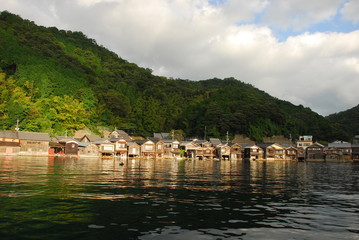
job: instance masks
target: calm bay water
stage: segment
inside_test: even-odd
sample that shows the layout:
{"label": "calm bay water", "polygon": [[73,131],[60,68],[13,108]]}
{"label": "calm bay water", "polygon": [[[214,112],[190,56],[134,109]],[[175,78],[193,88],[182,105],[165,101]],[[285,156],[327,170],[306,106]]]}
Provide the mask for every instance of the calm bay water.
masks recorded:
{"label": "calm bay water", "polygon": [[118,160],[33,158],[15,157],[0,157],[0,239],[359,239],[359,164],[343,163],[264,162],[230,161],[219,161],[129,160],[121,167]]}

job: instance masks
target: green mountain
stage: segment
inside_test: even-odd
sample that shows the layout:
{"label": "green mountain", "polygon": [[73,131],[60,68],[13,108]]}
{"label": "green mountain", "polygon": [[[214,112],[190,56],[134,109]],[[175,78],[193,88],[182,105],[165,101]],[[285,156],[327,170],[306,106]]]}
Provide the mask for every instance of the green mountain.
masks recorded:
{"label": "green mountain", "polygon": [[203,137],[206,128],[206,136],[220,137],[229,134],[245,134],[259,142],[264,136],[281,135],[296,137],[303,134],[311,134],[319,140],[347,139],[351,137],[351,132],[347,132],[339,123],[334,124],[325,118],[307,108],[286,102],[273,97],[255,87],[232,78],[224,79],[212,79],[200,81],[175,80],[153,75],[151,70],[140,67],[121,58],[114,53],[101,46],[80,32],[74,32],[42,27],[11,13],[4,11],[0,15],[0,126],[4,129],[13,129],[18,118],[21,130],[42,131],[62,135],[67,131],[73,132],[86,126],[94,130],[98,126],[116,127],[127,131],[132,134],[150,135],[154,132],[169,131],[174,129],[183,131],[187,136]]}
{"label": "green mountain", "polygon": [[339,124],[345,127],[345,131],[349,133],[351,133],[351,135],[359,135],[359,105],[357,105],[357,106],[342,112],[337,113],[327,116],[327,120],[328,118],[332,123],[333,124]]}

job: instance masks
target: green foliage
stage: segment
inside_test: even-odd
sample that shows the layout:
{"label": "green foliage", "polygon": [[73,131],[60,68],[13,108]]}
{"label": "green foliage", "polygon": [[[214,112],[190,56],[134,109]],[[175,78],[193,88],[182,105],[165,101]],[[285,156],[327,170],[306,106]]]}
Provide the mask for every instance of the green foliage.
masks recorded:
{"label": "green foliage", "polygon": [[353,133],[349,135],[349,137],[352,137],[359,134],[359,105],[345,111],[334,114],[327,116],[328,120],[333,123],[332,127],[334,128],[334,132],[336,136],[340,136],[343,138],[337,138],[340,139],[346,139],[348,136],[348,133]]}
{"label": "green foliage", "polygon": [[244,133],[259,142],[263,137],[275,135],[296,136],[307,134],[315,135],[318,139],[333,140],[339,137],[344,140],[352,135],[355,126],[345,129],[342,125],[347,125],[349,121],[339,124],[340,116],[329,118],[333,123],[309,109],[276,99],[266,93],[233,78],[193,81],[177,79],[175,80],[153,75],[150,69],[141,68],[120,58],[80,32],[74,32],[42,27],[5,11],[0,13],[0,125],[4,129],[12,129],[19,118],[22,130],[43,131],[62,135],[65,131],[72,132],[83,127],[108,126],[123,129],[132,134],[150,136],[154,132],[169,131],[173,130],[178,138],[185,136],[210,137],[224,137],[228,131],[231,135]]}

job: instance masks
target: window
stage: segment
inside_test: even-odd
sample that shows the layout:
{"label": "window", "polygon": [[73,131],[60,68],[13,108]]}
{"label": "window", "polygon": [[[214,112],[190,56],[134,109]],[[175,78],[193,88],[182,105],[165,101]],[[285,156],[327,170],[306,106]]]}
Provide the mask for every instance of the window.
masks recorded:
{"label": "window", "polygon": [[153,149],[153,145],[145,145],[144,149],[148,151],[154,150]]}

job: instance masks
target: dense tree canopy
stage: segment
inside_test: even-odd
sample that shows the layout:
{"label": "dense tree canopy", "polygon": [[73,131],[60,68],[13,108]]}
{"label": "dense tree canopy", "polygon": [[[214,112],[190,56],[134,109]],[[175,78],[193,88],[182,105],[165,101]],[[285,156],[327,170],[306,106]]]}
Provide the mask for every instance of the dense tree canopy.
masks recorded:
{"label": "dense tree canopy", "polygon": [[80,32],[74,32],[42,27],[5,11],[0,14],[0,126],[4,129],[13,129],[19,118],[22,130],[45,131],[54,135],[87,127],[105,126],[121,128],[132,134],[150,135],[154,132],[170,131],[174,129],[188,136],[224,137],[228,131],[231,135],[244,133],[259,142],[263,137],[275,135],[296,136],[303,134],[311,134],[319,139],[332,140],[339,137],[345,140],[353,134],[339,123],[333,123],[307,108],[274,98],[250,85],[232,78],[195,81],[172,79],[153,75],[151,70],[139,67],[122,59],[112,52],[96,44],[96,40],[90,39]]}

